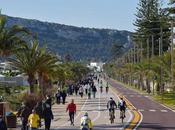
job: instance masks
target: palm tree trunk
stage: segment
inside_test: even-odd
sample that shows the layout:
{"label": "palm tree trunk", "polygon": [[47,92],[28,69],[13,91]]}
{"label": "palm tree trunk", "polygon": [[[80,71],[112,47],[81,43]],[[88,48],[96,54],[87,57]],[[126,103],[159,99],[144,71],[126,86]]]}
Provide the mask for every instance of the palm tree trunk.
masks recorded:
{"label": "palm tree trunk", "polygon": [[44,97],[44,93],[43,82],[43,78],[42,74],[39,74],[38,78],[40,91],[41,91],[42,97]]}
{"label": "palm tree trunk", "polygon": [[142,90],[145,90],[144,82],[143,75],[140,75],[140,79]]}
{"label": "palm tree trunk", "polygon": [[150,80],[148,79],[146,79],[147,91],[147,93],[150,93],[151,92],[150,85]]}
{"label": "palm tree trunk", "polygon": [[33,75],[30,75],[28,78],[28,82],[30,86],[30,93],[34,93],[34,89],[35,81],[36,81]]}

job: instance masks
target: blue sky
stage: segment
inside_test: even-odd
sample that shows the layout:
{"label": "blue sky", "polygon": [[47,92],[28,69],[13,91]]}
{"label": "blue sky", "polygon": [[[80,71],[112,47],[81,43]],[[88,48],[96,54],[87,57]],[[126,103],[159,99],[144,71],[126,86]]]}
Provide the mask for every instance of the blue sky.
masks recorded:
{"label": "blue sky", "polygon": [[6,14],[10,16],[22,17],[25,18],[36,19],[44,21],[52,22],[77,26],[84,27],[105,28],[134,31],[134,28],[133,23],[135,19],[134,13],[136,12],[136,8],[138,1],[139,0],[0,0],[0,7],[2,10],[2,14]]}

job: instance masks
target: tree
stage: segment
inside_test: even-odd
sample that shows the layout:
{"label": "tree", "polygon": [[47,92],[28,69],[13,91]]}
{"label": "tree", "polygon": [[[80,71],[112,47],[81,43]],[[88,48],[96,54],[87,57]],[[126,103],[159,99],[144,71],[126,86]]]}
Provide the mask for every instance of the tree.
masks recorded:
{"label": "tree", "polygon": [[6,23],[7,20],[5,16],[2,16],[0,13],[0,56],[4,57],[8,56],[14,52],[20,45],[25,43],[25,40],[22,38],[27,35],[29,35],[27,36],[31,35],[30,31],[23,27],[17,26],[19,25],[14,25],[10,28],[7,28],[5,27]]}
{"label": "tree", "polygon": [[153,48],[154,52],[154,54],[158,55],[159,53],[159,38],[163,37],[162,38],[163,45],[162,50],[166,52],[169,46],[169,39],[170,33],[168,21],[168,15],[161,9],[161,5],[159,1],[160,0],[140,0],[137,9],[136,20],[134,24],[137,27],[136,32],[133,37],[135,43],[140,44],[142,43],[143,48],[145,48],[147,49],[144,49],[144,53],[146,56],[146,54],[150,56],[151,52],[152,49],[147,50],[148,47],[149,49],[152,45],[152,40],[154,44]]}
{"label": "tree", "polygon": [[40,56],[40,50],[38,42],[35,40],[34,39],[31,43],[31,45],[28,45],[26,44],[23,49],[15,53],[15,58],[10,60],[12,65],[16,67],[21,72],[27,75],[28,77],[28,82],[30,86],[30,93],[34,93],[34,88],[36,81],[36,75],[40,67],[42,67],[44,62],[43,61],[42,56]]}

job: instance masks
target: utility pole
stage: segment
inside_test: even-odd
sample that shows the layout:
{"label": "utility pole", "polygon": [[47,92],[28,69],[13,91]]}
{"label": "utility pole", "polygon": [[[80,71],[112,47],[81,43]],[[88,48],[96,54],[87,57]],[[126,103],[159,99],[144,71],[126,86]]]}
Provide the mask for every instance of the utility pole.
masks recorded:
{"label": "utility pole", "polygon": [[152,41],[152,55],[150,56],[154,57],[154,35],[151,35]]}
{"label": "utility pole", "polygon": [[174,85],[173,87],[174,81],[173,83],[174,79],[173,74],[174,76],[173,69],[174,66],[173,61],[173,51],[174,47],[173,40],[174,36],[173,27],[173,21],[171,21],[171,81],[172,87],[174,90]]}

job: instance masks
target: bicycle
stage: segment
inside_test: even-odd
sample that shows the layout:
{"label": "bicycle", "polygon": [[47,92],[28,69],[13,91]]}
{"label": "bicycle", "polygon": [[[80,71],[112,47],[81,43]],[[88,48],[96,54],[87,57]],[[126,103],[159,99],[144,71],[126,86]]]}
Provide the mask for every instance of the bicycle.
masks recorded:
{"label": "bicycle", "polygon": [[111,110],[109,113],[110,119],[110,123],[113,124],[114,122],[115,117],[114,112],[114,110]]}
{"label": "bicycle", "polygon": [[125,116],[125,112],[126,111],[122,110],[120,112],[120,118],[122,123],[123,123]]}

